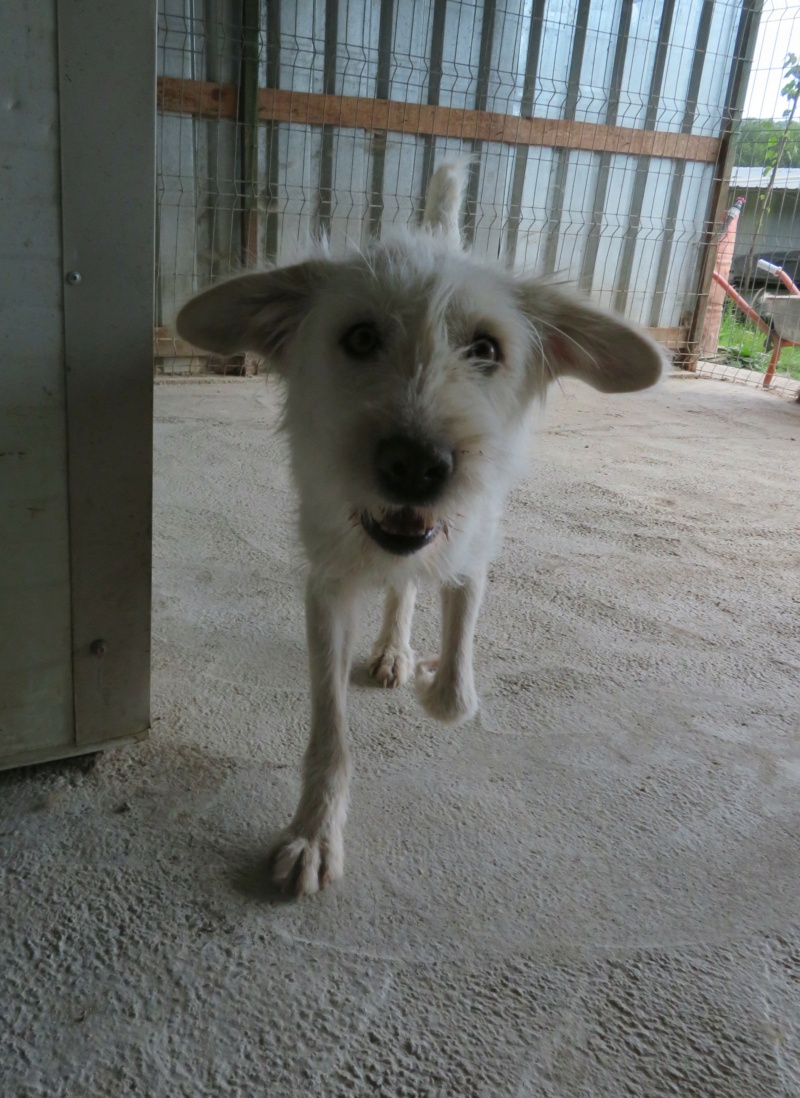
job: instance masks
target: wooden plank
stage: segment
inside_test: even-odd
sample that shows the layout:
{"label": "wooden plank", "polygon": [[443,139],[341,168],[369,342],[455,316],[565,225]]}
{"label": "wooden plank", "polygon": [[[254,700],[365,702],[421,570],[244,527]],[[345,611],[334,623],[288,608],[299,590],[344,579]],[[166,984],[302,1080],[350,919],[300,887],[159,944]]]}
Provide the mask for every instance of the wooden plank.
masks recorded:
{"label": "wooden plank", "polygon": [[117,737],[96,742],[77,745],[30,748],[9,757],[0,757],[0,771],[10,769],[33,765],[100,752],[123,745],[131,744],[148,739],[149,732],[145,730],[128,736]]}
{"label": "wooden plank", "polygon": [[683,343],[686,337],[687,331],[687,327],[650,327],[646,329],[652,337],[663,346],[670,348],[679,348]]}
{"label": "wooden plank", "polygon": [[46,749],[59,754],[75,743],[73,710],[66,418],[64,387],[63,294],[65,267],[62,262],[59,179],[59,102],[56,94],[57,34],[55,4],[6,4],[0,43],[0,65],[15,98],[13,110],[4,110],[0,133],[1,162],[14,168],[2,173],[6,214],[0,218],[0,328],[3,346],[0,399],[0,769],[22,750]]}
{"label": "wooden plank", "polygon": [[709,303],[712,279],[719,242],[716,227],[722,222],[726,205],[735,149],[733,138],[733,120],[730,119],[720,143],[709,199],[708,213],[700,246],[700,260],[692,318],[687,330],[685,342],[676,359],[676,363],[684,370],[695,371],[699,360],[700,344]]}
{"label": "wooden plank", "polygon": [[[154,331],[154,354],[158,357],[186,357],[207,358],[211,357],[209,353],[196,348],[166,327],[157,327]],[[684,327],[651,327],[646,329],[656,341],[666,346],[676,346],[682,343],[688,330]]]}
{"label": "wooden plank", "polygon": [[731,54],[733,61],[725,98],[724,125],[718,145],[713,183],[711,188],[704,232],[700,247],[698,275],[694,297],[694,308],[684,345],[676,358],[676,364],[690,371],[696,370],[699,358],[699,345],[707,310],[717,247],[717,227],[721,222],[724,214],[735,151],[734,132],[737,122],[741,117],[759,29],[763,0],[744,0],[741,9],[735,45]]}
{"label": "wooden plank", "polygon": [[[259,133],[258,98],[259,94],[259,28],[261,24],[261,0],[242,0],[242,54],[241,58],[238,103],[238,112],[240,140],[239,158],[241,166],[243,191],[242,232],[242,262],[247,269],[257,266],[259,255],[260,222],[258,197],[259,183],[258,147]],[[271,29],[270,42],[274,36]]]}
{"label": "wooden plank", "polygon": [[159,77],[157,84],[157,108],[159,112],[194,116],[198,117],[236,119],[238,111],[237,105],[238,95],[236,86],[232,84],[220,84],[169,77]]}
{"label": "wooden plank", "polygon": [[[654,131],[555,119],[527,118],[484,111],[468,110],[386,100],[262,88],[259,92],[259,120],[358,129],[528,146],[536,146],[715,163],[719,150],[719,139],[674,132]],[[235,86],[163,77],[158,82],[159,111],[211,118],[237,118],[237,96]]]}
{"label": "wooden plank", "polygon": [[155,96],[156,52],[153,30],[156,18],[156,0],[114,6],[105,0],[57,0],[62,257],[59,286],[64,298],[64,322],[74,705],[77,743],[81,746],[145,731],[149,723],[153,393],[152,358],[154,269]]}
{"label": "wooden plank", "polygon": [[154,357],[200,357],[205,358],[209,357],[209,352],[194,347],[166,326],[162,326],[154,328]]}

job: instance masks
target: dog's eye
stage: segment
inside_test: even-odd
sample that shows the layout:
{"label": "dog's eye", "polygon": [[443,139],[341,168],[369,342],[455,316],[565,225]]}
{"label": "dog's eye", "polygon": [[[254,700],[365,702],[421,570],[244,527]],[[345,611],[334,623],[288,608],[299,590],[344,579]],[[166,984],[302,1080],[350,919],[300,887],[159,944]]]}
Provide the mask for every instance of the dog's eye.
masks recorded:
{"label": "dog's eye", "polygon": [[502,360],[502,352],[498,341],[485,333],[477,333],[468,349],[467,354],[469,358],[480,363],[490,371],[494,369]]}
{"label": "dog's eye", "polygon": [[355,358],[364,358],[370,356],[380,349],[381,343],[379,333],[373,325],[366,323],[359,323],[349,329],[341,339],[341,344],[347,354]]}

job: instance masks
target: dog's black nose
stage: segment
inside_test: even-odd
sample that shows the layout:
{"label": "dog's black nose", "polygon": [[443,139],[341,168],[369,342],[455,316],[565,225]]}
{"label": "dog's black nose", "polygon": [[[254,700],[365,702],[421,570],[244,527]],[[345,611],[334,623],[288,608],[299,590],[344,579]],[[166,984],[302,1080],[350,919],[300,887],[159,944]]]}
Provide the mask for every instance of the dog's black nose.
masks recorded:
{"label": "dog's black nose", "polygon": [[381,488],[393,501],[398,502],[422,505],[436,498],[452,474],[454,467],[454,453],[441,446],[402,436],[396,436],[382,441],[378,444],[376,456],[376,471]]}

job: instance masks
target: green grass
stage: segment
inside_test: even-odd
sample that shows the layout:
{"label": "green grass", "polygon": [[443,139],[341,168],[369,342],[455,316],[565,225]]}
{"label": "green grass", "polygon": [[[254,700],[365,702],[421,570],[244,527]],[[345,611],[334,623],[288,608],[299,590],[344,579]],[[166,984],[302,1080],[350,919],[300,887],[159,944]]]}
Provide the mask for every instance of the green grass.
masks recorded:
{"label": "green grass", "polygon": [[[766,337],[752,321],[745,319],[730,301],[725,305],[718,343],[724,350],[726,363],[762,372],[766,371],[770,357],[770,352],[765,351]],[[786,347],[782,352],[776,370],[776,374],[787,375],[800,381],[800,347]]]}

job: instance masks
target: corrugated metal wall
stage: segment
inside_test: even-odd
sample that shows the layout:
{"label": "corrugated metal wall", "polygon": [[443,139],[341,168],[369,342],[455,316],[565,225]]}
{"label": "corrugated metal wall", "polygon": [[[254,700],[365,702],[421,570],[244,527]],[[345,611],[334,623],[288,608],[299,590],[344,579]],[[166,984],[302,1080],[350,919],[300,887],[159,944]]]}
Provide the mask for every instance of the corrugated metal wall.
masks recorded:
{"label": "corrugated metal wall", "polygon": [[[757,171],[751,174],[750,186],[732,184],[728,199],[730,206],[739,195],[745,198],[747,204],[738,221],[735,251],[735,256],[746,258],[752,247],[755,254],[777,252],[798,251],[800,260],[800,168],[791,172],[783,171],[778,175],[769,206],[759,224],[760,199],[764,196],[769,176]],[[759,185],[753,186],[752,177],[761,174]],[[790,186],[783,185],[787,177]]]}
{"label": "corrugated metal wall", "polygon": [[615,151],[538,146],[267,120],[256,125],[247,114],[247,87],[397,101],[515,116],[715,138],[721,134],[742,58],[743,0],[342,0],[161,0],[159,27],[160,72],[163,76],[237,87],[238,117],[198,117],[173,106],[159,118],[159,320],[167,328],[188,294],[248,262],[287,258],[315,231],[358,242],[390,225],[416,219],[427,180],[434,165],[450,154],[475,153],[465,229],[477,250],[536,271],[564,274],[601,301],[656,329],[677,329],[692,308],[715,171],[714,155],[699,159],[627,154]]}

